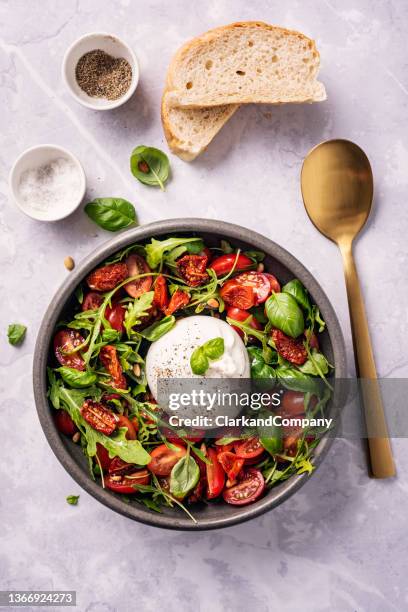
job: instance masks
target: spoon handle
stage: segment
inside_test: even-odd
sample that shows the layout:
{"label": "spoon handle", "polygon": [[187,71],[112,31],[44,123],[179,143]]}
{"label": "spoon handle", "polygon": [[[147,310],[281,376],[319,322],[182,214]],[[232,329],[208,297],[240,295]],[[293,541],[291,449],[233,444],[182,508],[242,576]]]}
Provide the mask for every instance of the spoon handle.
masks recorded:
{"label": "spoon handle", "polygon": [[376,370],[362,293],[353,256],[352,243],[343,243],[339,245],[342,253],[352,333],[357,375],[361,380],[361,393],[367,430],[368,441],[372,475],[377,478],[386,478],[395,476],[395,468],[384,411]]}

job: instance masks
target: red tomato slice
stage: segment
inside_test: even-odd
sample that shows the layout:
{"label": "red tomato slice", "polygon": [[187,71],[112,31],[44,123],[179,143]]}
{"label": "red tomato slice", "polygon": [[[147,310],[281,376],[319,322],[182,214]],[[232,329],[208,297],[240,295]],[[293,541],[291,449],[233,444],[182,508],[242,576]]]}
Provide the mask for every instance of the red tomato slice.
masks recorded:
{"label": "red tomato slice", "polygon": [[136,431],[134,426],[130,419],[123,415],[118,415],[117,418],[117,428],[123,427],[127,427],[126,439],[131,440],[135,440],[137,436],[136,435]]}
{"label": "red tomato slice", "polygon": [[257,437],[254,437],[239,441],[234,442],[234,449],[236,454],[239,458],[246,459],[250,459],[255,458],[261,455],[264,451],[264,449]]}
{"label": "red tomato slice", "polygon": [[236,454],[228,451],[223,452],[218,454],[218,459],[224,470],[227,476],[230,481],[234,481],[237,477],[241,470],[244,464],[244,459],[238,458]]}
{"label": "red tomato slice", "polygon": [[110,475],[104,479],[105,487],[117,493],[124,494],[132,494],[138,491],[133,487],[136,485],[145,485],[149,483],[150,475],[145,468],[123,476],[117,475]]}
{"label": "red tomato slice", "polygon": [[186,450],[183,446],[175,445],[179,449],[176,451],[168,448],[164,443],[154,449],[150,454],[152,459],[147,466],[148,469],[157,476],[168,476],[174,466],[179,460],[182,457],[186,454]]}
{"label": "red tomato slice", "polygon": [[[215,272],[217,276],[222,276],[228,274],[234,267],[234,271],[240,271],[244,269],[254,265],[254,262],[244,254],[240,253],[237,259],[237,255],[233,253],[229,254],[225,254],[221,256],[214,259],[209,267]],[[235,260],[236,262],[235,268],[234,265]]]}
{"label": "red tomato slice", "polygon": [[54,351],[57,359],[61,365],[73,368],[81,371],[85,369],[85,363],[79,352],[71,353],[74,349],[84,343],[84,339],[80,333],[73,330],[65,329],[57,332],[54,338]]}
{"label": "red tomato slice", "polygon": [[230,488],[224,490],[223,497],[226,502],[233,505],[245,505],[253,502],[261,496],[264,490],[265,486],[264,478],[259,470],[252,468],[248,468],[242,475],[238,484]]}
{"label": "red tomato slice", "polygon": [[217,454],[220,454],[224,452],[229,452],[233,451],[233,443],[229,443],[231,444],[217,445],[215,445],[215,447]]}
{"label": "red tomato slice", "polygon": [[207,487],[207,499],[212,499],[218,497],[221,493],[224,487],[225,479],[224,471],[221,465],[218,460],[218,456],[217,451],[210,447],[207,451],[207,459],[209,459],[211,463],[206,465]]}
{"label": "red tomato slice", "polygon": [[62,409],[57,409],[56,413],[54,418],[56,426],[59,432],[60,432],[67,436],[72,436],[78,431],[76,426],[70,416],[66,411]]}
{"label": "red tomato slice", "polygon": [[234,278],[235,282],[241,285],[252,288],[254,292],[255,296],[255,306],[265,302],[271,291],[271,285],[269,280],[266,274],[254,271],[249,271],[241,274]]}
{"label": "red tomato slice", "polygon": [[82,307],[82,311],[93,310],[97,310],[103,302],[103,296],[95,291],[90,291],[92,292],[87,293],[83,300]]}
{"label": "red tomato slice", "polygon": [[169,303],[169,298],[167,286],[167,282],[165,276],[159,275],[156,279],[154,285],[154,291],[153,304],[158,308],[163,311],[166,309]]}
{"label": "red tomato slice", "polygon": [[[245,310],[235,307],[229,307],[226,312],[227,317],[237,321],[244,321],[248,319],[251,315],[251,313]],[[250,327],[256,330],[262,330],[263,328],[260,322],[252,315],[252,317],[249,323]],[[238,327],[232,326],[235,331],[243,338],[245,333]]]}
{"label": "red tomato slice", "polygon": [[[153,282],[152,276],[145,276],[134,280],[124,285],[124,288],[129,295],[134,298],[139,297],[150,290]],[[129,276],[134,276],[147,273],[151,271],[145,260],[140,256],[136,254],[132,254],[127,258],[126,263],[128,270]]]}
{"label": "red tomato slice", "polygon": [[124,331],[124,321],[126,310],[122,304],[117,303],[111,306],[107,306],[105,312],[105,317],[110,324],[112,328],[121,333],[125,332]]}
{"label": "red tomato slice", "polygon": [[120,458],[115,456],[110,463],[108,471],[110,475],[121,475],[121,476],[129,474],[135,470],[135,465],[124,461]]}
{"label": "red tomato slice", "polygon": [[236,307],[240,309],[246,310],[255,305],[255,294],[252,287],[243,285],[236,282],[236,279],[230,279],[222,287],[219,294],[227,305]]}
{"label": "red tomato slice", "polygon": [[165,315],[172,315],[176,311],[188,304],[190,300],[190,296],[184,291],[178,288],[171,297],[168,307],[164,310]]}
{"label": "red tomato slice", "polygon": [[99,443],[96,443],[96,455],[98,459],[103,472],[107,472],[109,468],[111,461],[109,454],[105,447]]}
{"label": "red tomato slice", "polygon": [[267,272],[262,273],[268,278],[270,284],[270,288],[271,292],[275,293],[279,293],[281,291],[281,287],[278,281],[275,276]]}

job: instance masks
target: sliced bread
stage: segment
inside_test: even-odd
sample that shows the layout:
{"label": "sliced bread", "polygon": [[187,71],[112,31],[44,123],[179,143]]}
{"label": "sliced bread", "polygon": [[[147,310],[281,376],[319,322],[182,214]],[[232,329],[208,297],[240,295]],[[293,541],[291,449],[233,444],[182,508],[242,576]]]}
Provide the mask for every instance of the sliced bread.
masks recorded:
{"label": "sliced bread", "polygon": [[214,29],[185,44],[176,54],[169,68],[167,79],[167,87],[166,104],[168,108],[179,107],[187,108],[210,107],[228,104],[263,103],[271,104],[312,102],[326,100],[325,86],[317,80],[320,61],[314,41],[300,33],[260,22],[242,22]]}
{"label": "sliced bread", "polygon": [[166,89],[162,97],[161,112],[162,124],[167,142],[171,151],[185,161],[191,161],[204,151],[214,137],[237,109],[239,105],[234,105],[218,106],[206,108],[184,109],[170,105]]}

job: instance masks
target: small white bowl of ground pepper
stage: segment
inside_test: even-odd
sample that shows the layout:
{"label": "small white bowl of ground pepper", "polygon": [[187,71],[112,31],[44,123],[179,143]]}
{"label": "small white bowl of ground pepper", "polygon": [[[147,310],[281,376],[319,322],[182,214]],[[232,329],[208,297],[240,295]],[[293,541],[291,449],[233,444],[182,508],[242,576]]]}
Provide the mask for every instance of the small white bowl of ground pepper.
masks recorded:
{"label": "small white bowl of ground pepper", "polygon": [[82,37],[73,43],[66,53],[63,62],[63,77],[68,88],[75,99],[85,107],[95,110],[108,110],[116,108],[128,101],[135,91],[139,80],[139,71],[137,59],[131,48],[123,41],[116,36],[106,33],[91,33]]}

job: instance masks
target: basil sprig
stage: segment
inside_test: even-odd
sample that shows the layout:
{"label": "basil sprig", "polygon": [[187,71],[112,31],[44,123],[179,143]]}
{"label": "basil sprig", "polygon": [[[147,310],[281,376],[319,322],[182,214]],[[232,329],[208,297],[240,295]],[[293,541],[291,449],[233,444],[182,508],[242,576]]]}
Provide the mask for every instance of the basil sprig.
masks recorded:
{"label": "basil sprig", "polygon": [[27,327],[21,324],[16,323],[14,324],[10,324],[8,328],[8,340],[11,345],[18,345],[22,343],[25,337]]}
{"label": "basil sprig", "polygon": [[218,359],[224,354],[224,339],[221,337],[216,337],[206,342],[202,345],[196,348],[191,355],[190,360],[190,365],[193,373],[197,375],[204,375],[210,366],[210,362]]}
{"label": "basil sprig", "polygon": [[170,166],[168,158],[166,154],[160,150],[156,148],[140,145],[133,150],[130,160],[131,173],[141,182],[147,185],[154,186],[158,186],[164,191],[164,185],[169,178]]}
{"label": "basil sprig", "polygon": [[127,200],[120,198],[97,198],[85,205],[85,211],[90,218],[99,226],[108,231],[114,232],[135,224],[137,223],[137,218],[134,206]]}
{"label": "basil sprig", "polygon": [[287,293],[273,293],[267,300],[265,304],[266,313],[272,326],[280,330],[290,337],[295,338],[302,334],[305,328],[303,313],[296,300],[293,296]]}
{"label": "basil sprig", "polygon": [[178,461],[172,469],[170,477],[170,493],[179,499],[183,499],[198,483],[200,475],[200,470],[195,460],[190,455],[188,451],[187,454]]}

